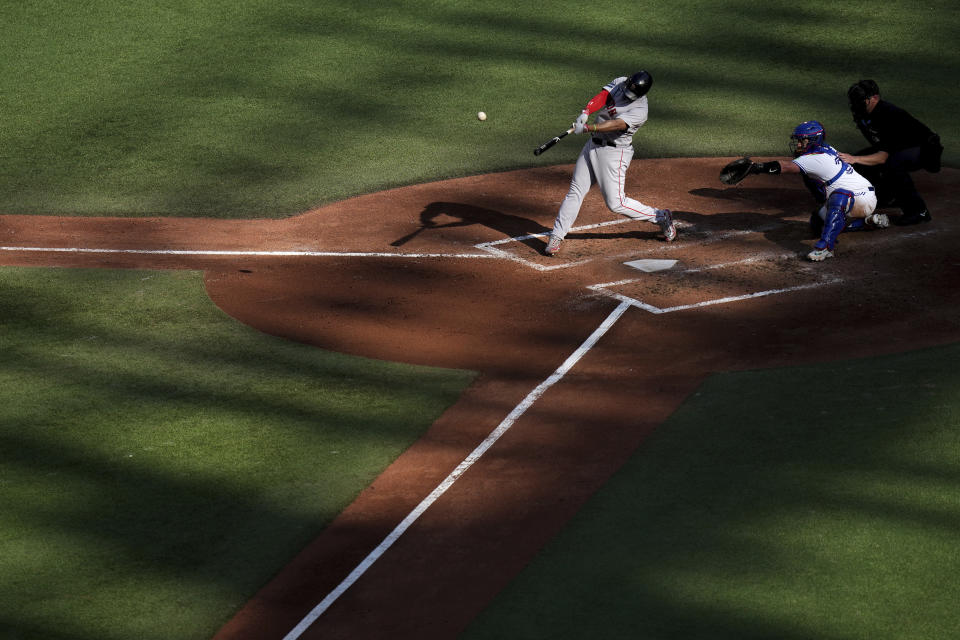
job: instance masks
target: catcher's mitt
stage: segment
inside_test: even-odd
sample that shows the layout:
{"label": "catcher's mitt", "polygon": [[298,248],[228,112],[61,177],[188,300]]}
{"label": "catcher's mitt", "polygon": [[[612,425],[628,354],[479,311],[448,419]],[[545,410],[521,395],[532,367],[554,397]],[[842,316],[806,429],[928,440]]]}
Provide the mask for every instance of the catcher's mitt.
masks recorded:
{"label": "catcher's mitt", "polygon": [[721,171],[719,178],[722,183],[730,185],[734,185],[740,182],[750,174],[756,172],[755,165],[749,157],[744,157],[728,163]]}

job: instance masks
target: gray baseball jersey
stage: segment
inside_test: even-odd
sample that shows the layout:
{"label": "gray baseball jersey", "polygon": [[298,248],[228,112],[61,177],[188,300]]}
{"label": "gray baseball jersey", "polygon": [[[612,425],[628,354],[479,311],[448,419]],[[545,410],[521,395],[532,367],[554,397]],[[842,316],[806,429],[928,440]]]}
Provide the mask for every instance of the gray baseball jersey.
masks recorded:
{"label": "gray baseball jersey", "polygon": [[626,146],[632,144],[633,134],[646,122],[648,115],[648,106],[647,95],[633,101],[626,96],[625,87],[627,77],[623,76],[615,79],[603,87],[609,94],[606,106],[595,113],[595,122],[600,123],[610,120],[619,119],[625,122],[628,126],[627,130],[615,132],[591,134],[595,137],[599,137],[608,142],[612,142],[617,146]]}

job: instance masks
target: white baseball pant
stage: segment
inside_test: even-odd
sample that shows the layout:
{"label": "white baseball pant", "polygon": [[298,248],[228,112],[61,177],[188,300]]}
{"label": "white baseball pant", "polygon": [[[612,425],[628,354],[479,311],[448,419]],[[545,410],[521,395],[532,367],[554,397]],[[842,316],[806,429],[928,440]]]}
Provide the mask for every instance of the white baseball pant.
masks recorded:
{"label": "white baseball pant", "polygon": [[616,147],[600,146],[590,140],[584,146],[576,162],[570,187],[561,205],[551,234],[563,239],[575,223],[584,198],[593,184],[598,184],[607,206],[614,213],[655,223],[656,209],[626,196],[624,192],[626,173],[632,160],[634,150],[632,146]]}

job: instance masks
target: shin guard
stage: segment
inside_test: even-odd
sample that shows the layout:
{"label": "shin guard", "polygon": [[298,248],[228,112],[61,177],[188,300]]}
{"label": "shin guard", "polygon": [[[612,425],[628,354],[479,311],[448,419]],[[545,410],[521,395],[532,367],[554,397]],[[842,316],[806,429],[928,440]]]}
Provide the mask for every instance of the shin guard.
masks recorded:
{"label": "shin guard", "polygon": [[827,212],[820,239],[814,244],[817,249],[826,248],[833,251],[836,245],[837,238],[846,226],[846,214],[850,209],[854,199],[853,194],[847,191],[838,190],[831,194],[826,203]]}

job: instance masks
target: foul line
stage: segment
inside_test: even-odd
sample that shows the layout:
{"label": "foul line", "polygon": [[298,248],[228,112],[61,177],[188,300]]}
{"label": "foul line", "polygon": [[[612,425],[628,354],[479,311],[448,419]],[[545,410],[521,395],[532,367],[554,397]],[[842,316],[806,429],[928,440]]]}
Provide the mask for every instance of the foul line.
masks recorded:
{"label": "foul line", "polygon": [[505,434],[530,406],[565,375],[597,342],[616,322],[631,305],[623,301],[572,355],[549,377],[528,394],[498,426],[411,512],[387,536],[355,569],[286,635],[283,640],[296,640],[348,589],[394,544],[414,522],[452,486],[499,438]]}
{"label": "foul line", "polygon": [[279,257],[344,257],[403,258],[466,258],[489,259],[497,257],[488,253],[479,254],[419,253],[359,252],[341,252],[294,250],[270,251],[236,250],[161,250],[139,249],[105,249],[64,247],[60,248],[40,247],[22,247],[0,246],[0,251],[13,252],[35,252],[93,254],[130,254],[153,255],[198,256],[256,256]]}
{"label": "foul line", "polygon": [[[75,254],[114,254],[187,256],[292,257],[401,258],[413,259],[434,258],[477,259],[503,259],[515,262],[543,271],[574,267],[593,261],[596,257],[552,265],[542,265],[494,247],[499,245],[547,236],[549,233],[535,233],[527,235],[507,238],[475,245],[482,253],[410,253],[286,250],[205,250],[117,249],[105,248],[0,246],[0,252],[66,253]],[[705,239],[691,243],[672,243],[665,247],[657,247],[605,257],[617,259],[621,257],[643,255],[655,252],[674,250],[721,241],[730,237],[770,230],[777,226],[766,226],[751,230],[739,230],[715,234],[709,233]],[[633,222],[636,218],[626,218],[573,228],[573,232]],[[902,235],[906,237],[928,235],[936,231],[927,230]],[[699,235],[696,231],[687,233],[687,237]]]}

